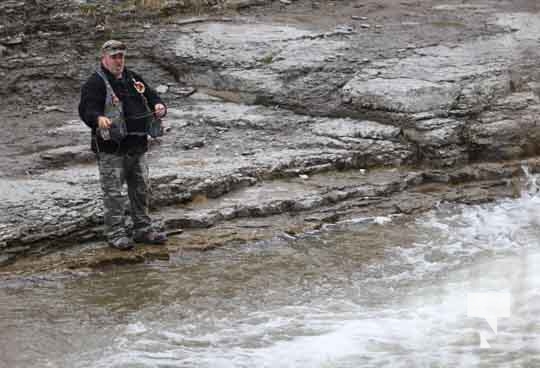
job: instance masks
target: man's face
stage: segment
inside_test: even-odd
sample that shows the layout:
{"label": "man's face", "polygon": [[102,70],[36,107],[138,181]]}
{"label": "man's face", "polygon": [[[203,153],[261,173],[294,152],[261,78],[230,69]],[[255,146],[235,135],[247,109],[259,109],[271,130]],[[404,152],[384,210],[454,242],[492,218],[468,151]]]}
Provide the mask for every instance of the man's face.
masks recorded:
{"label": "man's face", "polygon": [[102,62],[108,71],[115,76],[118,77],[122,74],[125,66],[125,60],[124,53],[118,53],[113,55],[104,54],[102,58]]}

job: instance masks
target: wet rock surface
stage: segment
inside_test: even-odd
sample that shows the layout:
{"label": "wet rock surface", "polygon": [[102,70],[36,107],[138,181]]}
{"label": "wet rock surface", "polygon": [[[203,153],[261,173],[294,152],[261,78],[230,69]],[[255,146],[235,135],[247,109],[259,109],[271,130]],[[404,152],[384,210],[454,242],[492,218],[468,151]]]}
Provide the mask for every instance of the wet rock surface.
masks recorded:
{"label": "wet rock surface", "polygon": [[[540,73],[537,65],[540,18],[535,2],[494,2],[485,0],[465,5],[457,1],[401,3],[383,1],[334,3],[313,1],[225,3],[211,16],[195,17],[160,8],[168,17],[124,19],[121,30],[110,30],[108,20],[95,13],[92,17],[76,2],[7,1],[1,4],[0,75],[4,80],[0,93],[7,103],[1,117],[10,124],[0,139],[4,159],[0,165],[0,263],[5,274],[96,267],[114,263],[139,262],[192,249],[210,249],[226,243],[261,241],[277,236],[292,237],[338,222],[385,215],[409,216],[432,208],[442,201],[477,203],[518,194],[523,161],[535,172],[540,138],[538,123]],[[128,63],[158,89],[170,106],[165,137],[151,142],[152,214],[172,237],[167,247],[140,247],[132,253],[107,249],[101,235],[102,217],[101,192],[93,154],[89,151],[90,133],[76,115],[79,85],[96,66],[98,46],[109,36],[124,39],[131,45]],[[23,15],[32,20],[21,25]]]}

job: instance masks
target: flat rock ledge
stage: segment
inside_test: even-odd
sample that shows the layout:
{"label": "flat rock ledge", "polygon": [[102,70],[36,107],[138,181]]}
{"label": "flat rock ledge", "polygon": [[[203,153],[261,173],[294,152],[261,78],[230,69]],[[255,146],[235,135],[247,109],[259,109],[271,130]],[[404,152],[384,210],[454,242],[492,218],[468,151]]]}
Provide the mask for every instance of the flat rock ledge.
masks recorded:
{"label": "flat rock ledge", "polygon": [[518,197],[524,189],[523,167],[536,171],[540,166],[540,160],[534,159],[527,162],[512,162],[471,166],[449,171],[405,171],[394,169],[359,169],[327,172],[254,183],[246,187],[234,189],[215,198],[199,193],[189,201],[163,207],[153,213],[171,237],[166,247],[140,245],[134,252],[122,252],[108,248],[102,238],[99,220],[74,223],[60,223],[46,233],[36,231],[33,238],[28,235],[3,244],[3,275],[25,275],[43,272],[62,272],[72,270],[95,270],[109,265],[146,262],[150,260],[180,257],[184,252],[206,250],[225,245],[251,243],[279,238],[290,242],[304,234],[323,230],[325,226],[345,221],[372,221],[379,216],[411,216],[434,208],[445,202],[473,204],[483,203],[506,197]]}

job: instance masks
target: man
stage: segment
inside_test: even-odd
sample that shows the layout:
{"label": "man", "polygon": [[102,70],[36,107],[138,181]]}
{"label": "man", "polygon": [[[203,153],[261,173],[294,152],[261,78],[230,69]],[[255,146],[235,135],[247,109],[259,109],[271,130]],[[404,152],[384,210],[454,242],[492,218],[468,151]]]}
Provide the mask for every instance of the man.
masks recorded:
{"label": "man", "polygon": [[[153,229],[148,212],[148,197],[149,193],[148,168],[145,156],[147,150],[149,126],[166,115],[166,107],[154,89],[150,88],[139,75],[125,67],[126,45],[119,41],[111,40],[104,43],[101,49],[101,64],[82,87],[79,108],[79,116],[92,130],[92,139],[91,146],[97,157],[101,186],[103,190],[105,233],[108,243],[111,247],[123,250],[128,250],[134,248],[134,242],[157,244],[164,244],[167,240],[166,234]],[[125,227],[125,196],[122,192],[123,182],[127,183],[130,212],[134,227],[131,232]]]}

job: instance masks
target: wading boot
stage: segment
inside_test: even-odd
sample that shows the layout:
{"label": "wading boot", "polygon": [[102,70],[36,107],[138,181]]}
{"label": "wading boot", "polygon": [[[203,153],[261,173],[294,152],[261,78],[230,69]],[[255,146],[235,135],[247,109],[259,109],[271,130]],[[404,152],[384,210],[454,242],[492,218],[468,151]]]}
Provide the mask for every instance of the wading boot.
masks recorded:
{"label": "wading boot", "polygon": [[166,233],[153,230],[148,232],[140,234],[134,237],[134,241],[138,243],[144,243],[149,244],[162,245],[166,243],[168,239]]}
{"label": "wading boot", "polygon": [[116,239],[110,240],[108,241],[108,245],[113,248],[121,250],[130,250],[134,248],[134,243],[132,239],[127,237],[121,237]]}

